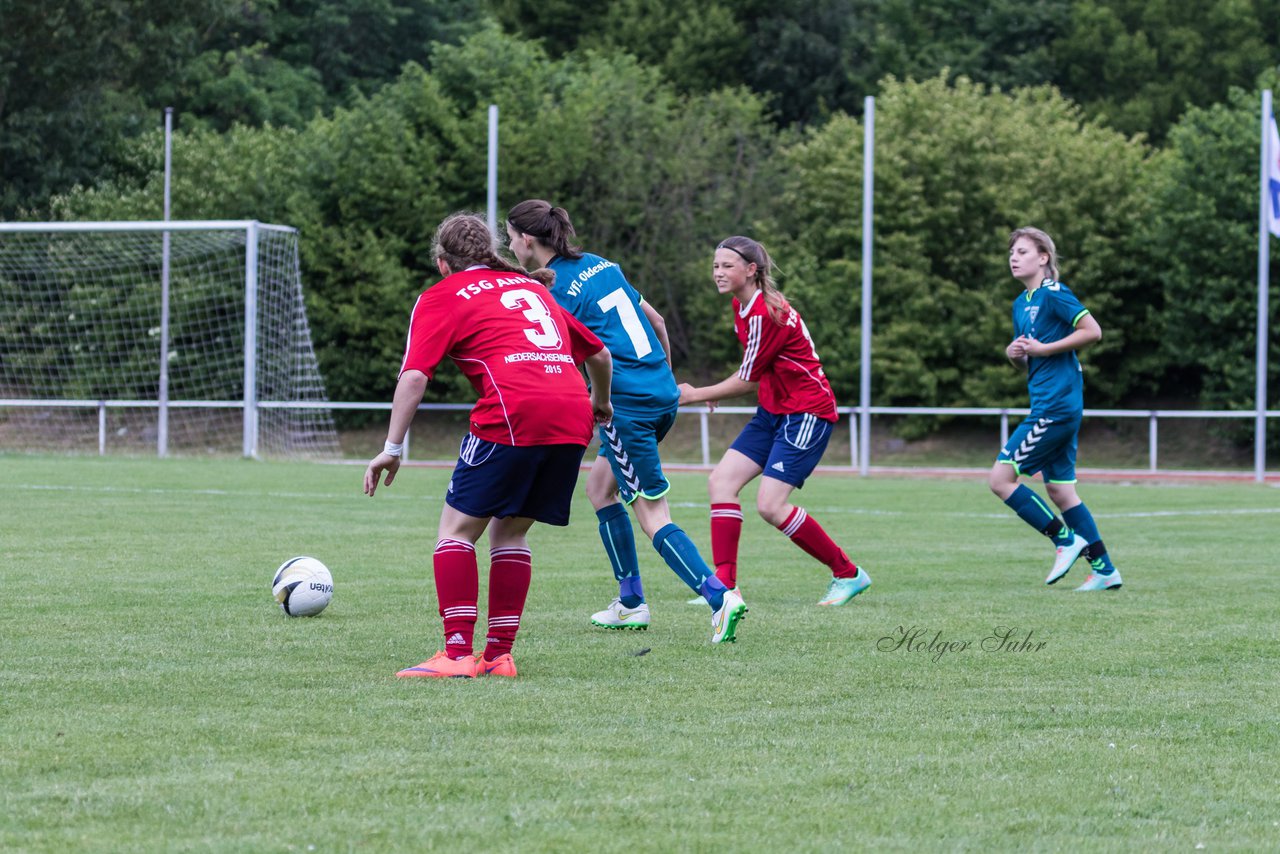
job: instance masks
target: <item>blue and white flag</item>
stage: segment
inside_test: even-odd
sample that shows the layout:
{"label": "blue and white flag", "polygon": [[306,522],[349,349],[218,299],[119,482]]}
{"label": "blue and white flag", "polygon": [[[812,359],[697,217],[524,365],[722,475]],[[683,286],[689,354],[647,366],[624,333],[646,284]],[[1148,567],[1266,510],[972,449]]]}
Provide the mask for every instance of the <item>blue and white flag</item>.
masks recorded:
{"label": "blue and white flag", "polygon": [[1267,200],[1268,216],[1268,226],[1270,233],[1280,238],[1280,133],[1278,133],[1276,118],[1273,111],[1266,131],[1268,138]]}

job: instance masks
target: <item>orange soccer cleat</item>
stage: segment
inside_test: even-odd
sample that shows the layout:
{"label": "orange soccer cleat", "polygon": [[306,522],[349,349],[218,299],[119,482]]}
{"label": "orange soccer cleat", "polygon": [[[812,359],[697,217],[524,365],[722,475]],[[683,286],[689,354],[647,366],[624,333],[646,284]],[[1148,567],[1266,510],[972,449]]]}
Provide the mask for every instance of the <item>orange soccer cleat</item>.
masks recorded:
{"label": "orange soccer cleat", "polygon": [[477,675],[478,661],[473,657],[468,655],[458,659],[451,659],[446,652],[440,651],[428,660],[418,665],[400,671],[396,673],[397,678],[441,677],[464,678],[473,678]]}

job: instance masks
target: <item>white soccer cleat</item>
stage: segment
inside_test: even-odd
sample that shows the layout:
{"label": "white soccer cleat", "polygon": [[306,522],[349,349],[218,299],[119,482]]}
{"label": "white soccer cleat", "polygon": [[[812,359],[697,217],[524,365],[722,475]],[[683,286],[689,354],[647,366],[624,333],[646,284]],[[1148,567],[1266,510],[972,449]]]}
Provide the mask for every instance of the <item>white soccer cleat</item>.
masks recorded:
{"label": "white soccer cleat", "polygon": [[627,608],[621,604],[620,598],[615,598],[605,610],[592,614],[591,624],[608,629],[646,630],[649,626],[650,620],[650,614],[647,603],[642,603],[635,608]]}
{"label": "white soccer cleat", "polygon": [[730,643],[736,641],[736,629],[738,624],[746,614],[748,610],[740,594],[734,589],[724,592],[722,607],[713,613],[712,620],[713,634],[711,643]]}
{"label": "white soccer cleat", "polygon": [[1046,585],[1054,584],[1066,575],[1088,544],[1086,540],[1078,534],[1073,534],[1073,539],[1069,544],[1057,547],[1055,561],[1051,570],[1045,580]]}
{"label": "white soccer cleat", "polygon": [[1115,590],[1122,587],[1122,580],[1118,569],[1108,574],[1102,574],[1095,571],[1091,573],[1080,587],[1076,588],[1076,592],[1085,592],[1103,590]]}

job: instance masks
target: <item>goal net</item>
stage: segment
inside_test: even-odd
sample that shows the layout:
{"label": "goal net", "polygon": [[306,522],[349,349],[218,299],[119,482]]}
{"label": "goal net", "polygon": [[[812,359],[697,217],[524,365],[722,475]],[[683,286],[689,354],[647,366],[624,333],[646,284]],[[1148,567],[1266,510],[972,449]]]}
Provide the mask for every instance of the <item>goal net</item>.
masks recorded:
{"label": "goal net", "polygon": [[0,223],[0,450],[185,453],[242,453],[247,456],[337,457],[337,436],[312,343],[302,295],[296,230],[253,222]]}

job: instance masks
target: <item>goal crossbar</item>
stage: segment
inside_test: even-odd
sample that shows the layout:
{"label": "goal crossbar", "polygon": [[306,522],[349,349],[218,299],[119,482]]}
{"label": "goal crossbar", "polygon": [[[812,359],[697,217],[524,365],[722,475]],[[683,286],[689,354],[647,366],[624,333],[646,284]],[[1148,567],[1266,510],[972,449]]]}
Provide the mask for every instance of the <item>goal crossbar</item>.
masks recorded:
{"label": "goal crossbar", "polygon": [[[242,409],[240,452],[254,458],[264,452],[263,410],[271,414],[265,452],[308,456],[337,454],[337,441],[303,306],[296,228],[252,220],[139,221],[0,223],[0,406],[29,411],[129,403],[154,411],[157,455],[168,455],[169,409]],[[170,370],[186,371],[178,384],[181,400],[169,400]],[[170,321],[171,283],[178,316]],[[53,351],[71,350],[59,364]],[[233,380],[230,357],[237,363]]]}
{"label": "goal crossbar", "polygon": [[254,227],[263,230],[297,234],[297,229],[290,226],[265,223],[253,220],[175,220],[171,221],[128,221],[16,223],[0,222],[0,232],[27,233],[132,232],[197,231],[242,231]]}

